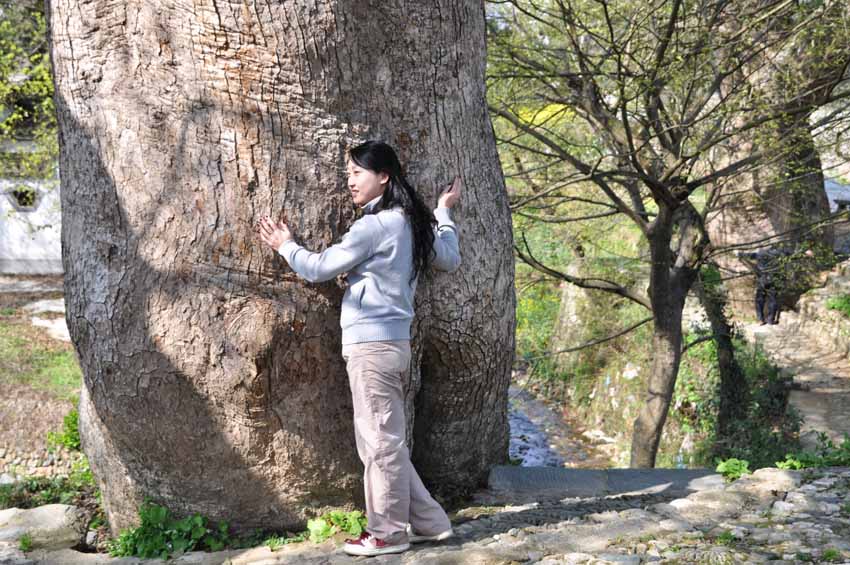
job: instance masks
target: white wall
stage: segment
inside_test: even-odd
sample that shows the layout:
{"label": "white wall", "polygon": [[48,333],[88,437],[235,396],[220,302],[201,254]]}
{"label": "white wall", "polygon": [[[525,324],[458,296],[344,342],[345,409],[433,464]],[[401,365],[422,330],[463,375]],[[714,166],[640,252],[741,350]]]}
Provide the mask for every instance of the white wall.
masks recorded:
{"label": "white wall", "polygon": [[0,274],[28,274],[35,275],[62,274],[60,233],[61,229],[61,219],[58,181],[28,182],[26,184],[37,189],[41,195],[36,208],[31,211],[17,210],[12,202],[13,197],[6,193],[22,182],[17,180],[0,179]]}

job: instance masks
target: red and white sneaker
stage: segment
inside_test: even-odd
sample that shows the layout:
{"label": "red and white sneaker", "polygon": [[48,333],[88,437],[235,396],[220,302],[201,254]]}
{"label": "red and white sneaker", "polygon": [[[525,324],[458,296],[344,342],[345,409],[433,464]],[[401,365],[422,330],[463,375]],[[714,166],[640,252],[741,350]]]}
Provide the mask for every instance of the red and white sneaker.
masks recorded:
{"label": "red and white sneaker", "polygon": [[362,556],[373,556],[396,553],[400,553],[408,550],[410,546],[409,542],[390,544],[381,539],[375,537],[371,534],[364,531],[361,535],[359,539],[347,539],[343,549],[344,552],[351,555]]}
{"label": "red and white sneaker", "polygon": [[406,529],[408,536],[409,543],[420,543],[430,541],[441,541],[453,537],[454,533],[451,527],[447,530],[434,535],[423,535],[415,533],[411,525],[407,523]]}

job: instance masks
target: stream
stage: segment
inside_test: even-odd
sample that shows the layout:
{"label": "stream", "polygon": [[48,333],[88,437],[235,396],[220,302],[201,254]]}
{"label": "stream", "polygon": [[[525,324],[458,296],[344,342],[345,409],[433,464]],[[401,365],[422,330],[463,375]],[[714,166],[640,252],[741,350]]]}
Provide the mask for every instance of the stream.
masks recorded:
{"label": "stream", "polygon": [[509,416],[510,433],[509,454],[511,459],[523,466],[565,467],[578,468],[604,468],[612,466],[610,457],[605,454],[604,450],[594,445],[576,428],[554,408],[539,400],[522,388],[512,384],[509,389]]}

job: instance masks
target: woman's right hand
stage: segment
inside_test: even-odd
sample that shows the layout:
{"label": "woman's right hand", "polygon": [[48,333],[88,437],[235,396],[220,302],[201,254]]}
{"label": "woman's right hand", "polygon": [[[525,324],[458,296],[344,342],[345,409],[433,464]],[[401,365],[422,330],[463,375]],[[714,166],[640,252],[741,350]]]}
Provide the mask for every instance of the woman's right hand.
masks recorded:
{"label": "woman's right hand", "polygon": [[441,194],[438,199],[438,207],[446,208],[450,208],[460,201],[462,190],[462,183],[460,177],[456,176],[450,187]]}

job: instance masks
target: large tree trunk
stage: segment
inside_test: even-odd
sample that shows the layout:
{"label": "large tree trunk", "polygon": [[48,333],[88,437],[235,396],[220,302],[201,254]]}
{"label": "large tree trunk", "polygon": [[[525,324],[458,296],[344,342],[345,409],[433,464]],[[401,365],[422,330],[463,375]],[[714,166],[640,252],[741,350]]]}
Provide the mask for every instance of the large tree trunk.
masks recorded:
{"label": "large tree trunk", "polygon": [[[664,425],[667,418],[681,360],[683,339],[682,318],[686,297],[695,277],[695,272],[690,268],[698,235],[694,231],[694,226],[683,209],[674,210],[662,205],[649,233],[650,254],[651,258],[649,296],[651,302],[653,318],[652,354],[646,395],[634,423],[630,459],[630,468],[650,468],[654,467]],[[674,226],[679,228],[679,244],[675,256],[672,249]]]}
{"label": "large tree trunk", "polygon": [[345,148],[368,138],[382,138],[398,148],[411,180],[434,206],[437,192],[459,172],[467,189],[456,213],[464,265],[455,274],[429,274],[420,281],[408,408],[414,462],[438,495],[464,493],[484,482],[489,466],[507,460],[507,391],[513,354],[514,306],[510,213],[484,98],[484,15],[482,3],[396,0],[374,5],[353,0],[270,3],[177,0],[167,3],[51,0],[48,7],[60,133],[65,285],[68,325],[85,375],[80,407],[83,446],[100,485],[112,532],[137,523],[136,508],[146,495],[182,514],[198,511],[214,519],[229,519],[235,528],[295,528],[324,507],[362,504],[362,468],[355,451],[349,390],[340,351],[339,306],[343,290],[339,282],[308,284],[294,276],[281,258],[260,246],[251,229],[261,214],[285,214],[299,241],[316,250],[338,240],[356,216],[343,176]]}

